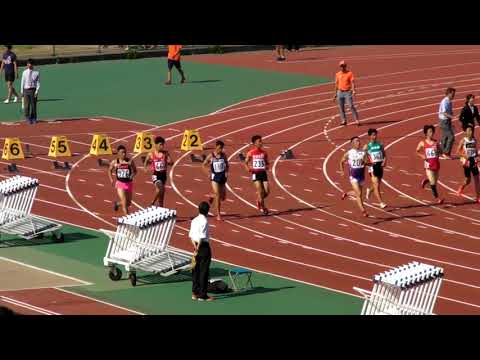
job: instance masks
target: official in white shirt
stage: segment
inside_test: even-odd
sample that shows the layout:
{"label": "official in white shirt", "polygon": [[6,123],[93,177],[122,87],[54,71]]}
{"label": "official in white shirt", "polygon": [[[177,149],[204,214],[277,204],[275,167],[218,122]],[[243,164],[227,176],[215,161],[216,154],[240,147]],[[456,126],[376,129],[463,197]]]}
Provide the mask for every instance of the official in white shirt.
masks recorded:
{"label": "official in white shirt", "polygon": [[32,124],[37,123],[37,104],[38,94],[40,87],[40,77],[39,72],[33,69],[33,60],[29,59],[27,62],[27,69],[25,69],[22,75],[21,84],[21,94],[23,97],[23,104],[25,115],[26,121]]}
{"label": "official in white shirt", "polygon": [[192,300],[205,301],[212,301],[216,299],[208,296],[207,292],[209,277],[209,269],[212,257],[209,242],[208,215],[210,208],[209,204],[206,202],[199,203],[199,215],[192,220],[189,235],[190,238],[194,247],[194,266],[192,270]]}

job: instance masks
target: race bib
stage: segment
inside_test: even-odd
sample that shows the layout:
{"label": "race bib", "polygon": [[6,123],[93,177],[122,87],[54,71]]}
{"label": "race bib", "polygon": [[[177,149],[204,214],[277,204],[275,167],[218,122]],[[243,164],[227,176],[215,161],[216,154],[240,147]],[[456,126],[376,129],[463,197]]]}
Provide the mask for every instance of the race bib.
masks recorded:
{"label": "race bib", "polygon": [[155,164],[155,171],[159,171],[162,172],[166,170],[166,165],[164,161],[156,161]]}
{"label": "race bib", "polygon": [[351,167],[354,168],[362,168],[363,166],[363,159],[352,159],[351,162]]}
{"label": "race bib", "polygon": [[476,148],[467,148],[466,151],[466,156],[470,158],[471,157],[475,157],[477,156],[477,152]]}
{"label": "race bib", "polygon": [[130,176],[130,170],[128,169],[117,169],[117,177],[123,179],[128,179]]}
{"label": "race bib", "polygon": [[225,170],[225,162],[223,161],[216,161],[212,163],[214,172],[217,173],[224,172]]}
{"label": "race bib", "polygon": [[427,148],[426,151],[426,156],[428,159],[435,158],[437,157],[437,153],[436,149],[432,148]]}
{"label": "race bib", "polygon": [[266,165],[265,160],[263,159],[255,159],[257,160],[253,160],[253,169],[265,169]]}
{"label": "race bib", "polygon": [[383,152],[380,151],[378,152],[371,153],[371,158],[373,162],[382,162],[383,160]]}

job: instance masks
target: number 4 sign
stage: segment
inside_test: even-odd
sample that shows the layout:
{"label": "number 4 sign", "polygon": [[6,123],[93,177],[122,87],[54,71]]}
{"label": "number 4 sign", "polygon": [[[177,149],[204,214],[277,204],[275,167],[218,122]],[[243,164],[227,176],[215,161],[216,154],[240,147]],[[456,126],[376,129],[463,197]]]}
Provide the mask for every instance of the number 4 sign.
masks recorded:
{"label": "number 4 sign", "polygon": [[20,138],[6,138],[5,141],[3,149],[2,158],[2,159],[7,160],[13,160],[24,159],[24,155],[21,143],[19,139]]}
{"label": "number 4 sign", "polygon": [[108,137],[104,135],[94,134],[91,145],[90,151],[90,155],[96,156],[101,155],[112,155],[112,149]]}
{"label": "number 4 sign", "polygon": [[203,150],[203,145],[200,136],[199,132],[196,130],[186,130],[183,137],[181,146],[181,150],[184,151],[199,150]]}

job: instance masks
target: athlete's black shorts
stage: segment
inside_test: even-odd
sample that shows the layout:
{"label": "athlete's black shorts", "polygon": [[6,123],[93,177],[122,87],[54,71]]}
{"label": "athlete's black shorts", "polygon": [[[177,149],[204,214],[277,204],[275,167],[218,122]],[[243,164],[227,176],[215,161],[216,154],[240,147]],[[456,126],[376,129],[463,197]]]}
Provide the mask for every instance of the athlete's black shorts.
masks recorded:
{"label": "athlete's black shorts", "polygon": [[165,172],[154,172],[152,176],[152,181],[155,186],[158,183],[156,182],[161,182],[164,186],[167,180],[167,173]]}
{"label": "athlete's black shorts", "polygon": [[181,70],[181,64],[179,60],[176,60],[168,59],[168,68],[170,71],[174,67],[179,70]]}
{"label": "athlete's black shorts", "polygon": [[472,176],[470,175],[477,176],[479,175],[479,170],[474,158],[467,159],[468,165],[466,168],[464,165],[464,173],[466,178],[470,178]]}
{"label": "athlete's black shorts", "polygon": [[258,181],[263,182],[267,182],[268,180],[267,172],[265,171],[261,171],[263,172],[252,173],[252,181],[254,182]]}
{"label": "athlete's black shorts", "polygon": [[383,167],[381,162],[377,162],[379,163],[374,163],[369,169],[369,173],[378,178],[378,179],[382,179],[383,177],[384,172]]}
{"label": "athlete's black shorts", "polygon": [[211,181],[215,182],[221,185],[222,185],[226,184],[227,180],[225,173],[212,173],[211,176]]}
{"label": "athlete's black shorts", "polygon": [[5,72],[5,81],[8,82],[8,81],[13,82],[15,81],[15,73],[13,72]]}

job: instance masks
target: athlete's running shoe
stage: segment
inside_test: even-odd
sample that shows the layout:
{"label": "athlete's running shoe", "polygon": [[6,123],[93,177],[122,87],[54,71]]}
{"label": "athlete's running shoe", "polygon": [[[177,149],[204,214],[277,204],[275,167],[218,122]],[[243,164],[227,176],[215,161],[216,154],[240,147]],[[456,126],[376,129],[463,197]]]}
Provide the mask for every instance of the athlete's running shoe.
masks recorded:
{"label": "athlete's running shoe", "polygon": [[438,200],[437,200],[436,204],[439,205],[440,205],[444,203],[444,199],[440,199]]}
{"label": "athlete's running shoe", "polygon": [[382,203],[379,205],[381,209],[385,209],[388,205],[386,203]]}
{"label": "athlete's running shoe", "polygon": [[263,208],[262,211],[263,214],[265,215],[269,215],[269,210],[267,208]]}
{"label": "athlete's running shoe", "polygon": [[363,212],[362,210],[362,214],[364,217],[368,217],[369,216],[367,212],[364,210]]}
{"label": "athlete's running shoe", "polygon": [[426,187],[425,186],[429,183],[429,180],[428,179],[424,179],[423,181],[422,179],[421,187],[422,189]]}

